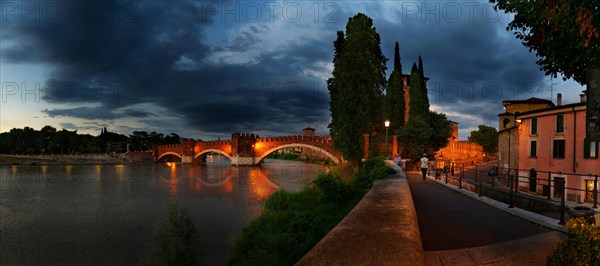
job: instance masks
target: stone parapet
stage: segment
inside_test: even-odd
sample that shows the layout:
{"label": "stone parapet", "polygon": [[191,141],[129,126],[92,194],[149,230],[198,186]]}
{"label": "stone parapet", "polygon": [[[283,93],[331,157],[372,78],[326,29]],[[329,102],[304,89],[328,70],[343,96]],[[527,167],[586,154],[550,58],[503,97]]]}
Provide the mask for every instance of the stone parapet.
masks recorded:
{"label": "stone parapet", "polygon": [[418,222],[408,182],[401,170],[399,170],[399,178],[380,180],[375,182],[372,188],[349,214],[310,251],[295,265],[424,265],[424,258]]}

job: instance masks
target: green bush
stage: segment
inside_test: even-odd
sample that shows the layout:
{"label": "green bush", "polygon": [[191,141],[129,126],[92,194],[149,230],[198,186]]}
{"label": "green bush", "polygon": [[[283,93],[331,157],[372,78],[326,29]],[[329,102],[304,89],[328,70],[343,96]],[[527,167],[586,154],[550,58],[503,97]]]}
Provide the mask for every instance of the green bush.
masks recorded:
{"label": "green bush", "polygon": [[356,196],[355,190],[354,192],[351,187],[341,181],[340,177],[335,175],[331,173],[320,173],[313,182],[322,193],[324,198],[324,202],[341,202],[348,201]]}
{"label": "green bush", "polygon": [[373,182],[377,179],[383,178],[389,175],[389,168],[382,159],[366,160],[356,176],[351,183],[352,188],[359,193],[360,193],[361,197],[372,187]]}
{"label": "green bush", "polygon": [[147,264],[150,265],[172,265],[174,266],[197,265],[199,250],[199,245],[197,233],[192,221],[185,209],[180,206],[176,199],[172,199],[167,203],[166,218],[166,222],[158,231],[154,237],[154,249],[152,257]]}
{"label": "green bush", "polygon": [[547,258],[548,265],[600,265],[600,225],[591,225],[587,223],[584,218],[578,218],[576,219],[570,219],[568,223],[568,238],[562,241],[551,255]]}
{"label": "green bush", "polygon": [[387,167],[382,160],[373,160],[365,163],[359,173],[351,178],[340,177],[337,170],[326,173],[320,173],[315,179],[312,187],[306,187],[298,192],[290,192],[283,190],[279,190],[274,193],[265,201],[263,210],[260,216],[245,227],[241,235],[237,240],[234,248],[234,252],[229,262],[230,265],[293,265],[315,245],[347,215],[372,185],[373,180],[387,176]]}
{"label": "green bush", "polygon": [[280,189],[275,192],[265,201],[264,206],[265,210],[277,211],[290,210],[302,210],[308,206],[316,206],[321,201],[322,193],[318,190],[307,187],[305,187],[299,192],[289,192],[285,190]]}
{"label": "green bush", "polygon": [[229,262],[230,265],[292,265],[311,249],[324,236],[352,209],[355,203],[324,203],[322,194],[318,189],[306,188],[299,192],[289,192],[282,190],[275,192],[265,203],[265,207],[259,217],[246,226],[236,244],[233,255]]}

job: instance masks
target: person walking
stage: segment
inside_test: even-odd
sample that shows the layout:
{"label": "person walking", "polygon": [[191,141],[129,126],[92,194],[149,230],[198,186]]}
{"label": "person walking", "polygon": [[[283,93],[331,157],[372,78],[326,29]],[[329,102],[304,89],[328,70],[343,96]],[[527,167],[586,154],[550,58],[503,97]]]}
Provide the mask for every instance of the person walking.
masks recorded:
{"label": "person walking", "polygon": [[428,154],[424,153],[422,158],[421,159],[421,168],[423,180],[424,181],[426,180],[426,176],[428,167],[428,160],[427,155]]}

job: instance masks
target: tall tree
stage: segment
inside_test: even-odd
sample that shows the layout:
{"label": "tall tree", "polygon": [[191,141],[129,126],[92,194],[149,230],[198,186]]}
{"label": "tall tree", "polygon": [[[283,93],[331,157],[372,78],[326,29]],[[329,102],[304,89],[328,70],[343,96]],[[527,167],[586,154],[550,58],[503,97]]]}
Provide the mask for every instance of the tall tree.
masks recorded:
{"label": "tall tree", "polygon": [[411,116],[405,126],[400,132],[399,136],[401,144],[402,150],[402,156],[417,161],[424,152],[428,152],[430,150],[429,147],[432,131],[428,121],[427,117],[423,115],[417,116]]}
{"label": "tall tree", "polygon": [[402,67],[400,61],[399,45],[397,41],[395,45],[394,62],[394,68],[387,83],[386,92],[384,99],[384,117],[391,121],[390,129],[394,132],[400,129],[404,125],[405,109],[404,88],[402,78]]}
{"label": "tall tree", "polygon": [[468,136],[469,141],[477,143],[483,146],[485,152],[492,153],[497,151],[498,147],[498,137],[496,128],[484,125],[479,125],[477,130],[471,132],[469,138]]}
{"label": "tall tree", "polygon": [[373,20],[364,14],[360,13],[348,19],[345,35],[339,33],[334,44],[335,51],[333,77],[328,80],[332,118],[329,128],[334,142],[335,148],[339,149],[343,156],[351,161],[357,162],[362,156],[363,147],[362,142],[362,135],[366,133],[372,133],[382,121],[383,88],[386,82],[386,59],[380,48],[380,37],[373,25]]}
{"label": "tall tree", "polygon": [[428,109],[429,107],[426,100],[427,96],[423,91],[421,76],[417,68],[416,64],[413,64],[411,71],[410,79],[409,84],[410,88],[409,89],[409,120],[414,117],[421,116],[426,117],[428,114]]}
{"label": "tall tree", "polygon": [[430,106],[430,104],[428,98],[428,92],[427,90],[423,64],[421,56],[419,54],[418,63],[418,69],[421,80],[421,82],[423,97],[425,104],[428,110]]}
{"label": "tall tree", "polygon": [[557,77],[558,72],[562,74],[564,79],[572,78],[582,85],[586,83],[586,68],[600,68],[600,1],[564,0],[547,0],[541,1],[519,0],[490,0],[496,10],[502,10],[508,13],[514,13],[513,21],[508,24],[507,29],[513,31],[515,35],[529,51],[535,51],[538,59],[537,63],[546,75]]}
{"label": "tall tree", "polygon": [[428,152],[432,153],[448,145],[450,136],[452,135],[452,127],[450,122],[447,118],[445,114],[433,111],[429,111],[429,124],[431,129],[430,144],[430,149]]}

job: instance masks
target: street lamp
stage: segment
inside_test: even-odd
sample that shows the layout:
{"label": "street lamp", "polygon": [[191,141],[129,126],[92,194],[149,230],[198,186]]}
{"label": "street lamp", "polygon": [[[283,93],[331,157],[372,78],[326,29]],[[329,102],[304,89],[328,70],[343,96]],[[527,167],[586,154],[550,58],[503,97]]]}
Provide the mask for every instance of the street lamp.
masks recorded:
{"label": "street lamp", "polygon": [[388,120],[387,120],[385,122],[386,131],[385,148],[385,157],[388,158],[388,129],[390,125],[390,121]]}
{"label": "street lamp", "polygon": [[255,162],[255,144],[252,144],[252,166],[254,166]]}

